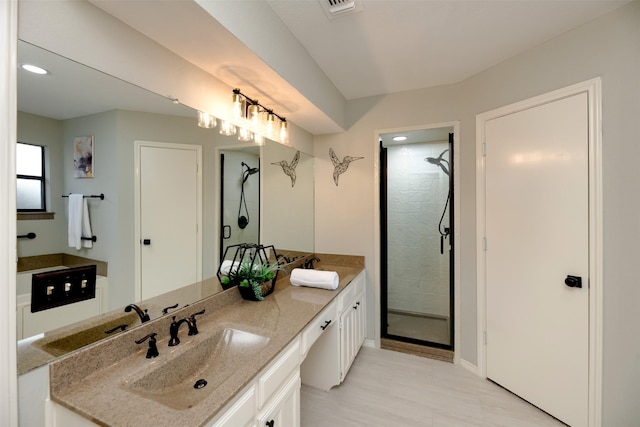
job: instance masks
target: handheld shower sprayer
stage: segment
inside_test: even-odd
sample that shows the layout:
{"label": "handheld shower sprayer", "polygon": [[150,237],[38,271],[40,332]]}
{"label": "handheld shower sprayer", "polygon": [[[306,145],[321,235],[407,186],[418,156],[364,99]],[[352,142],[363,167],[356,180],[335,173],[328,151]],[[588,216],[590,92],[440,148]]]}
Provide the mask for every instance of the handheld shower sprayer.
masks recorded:
{"label": "handheld shower sprayer", "polygon": [[[246,201],[244,190],[244,183],[248,180],[249,176],[253,175],[259,172],[259,168],[252,168],[247,164],[241,161],[242,174],[241,193],[239,209],[238,214],[238,225],[240,229],[244,229],[249,223],[249,214],[247,206]],[[242,215],[243,207],[246,215]]]}
{"label": "handheld shower sprayer", "polygon": [[[438,226],[438,230],[441,236],[440,241],[440,250],[441,254],[444,254],[444,240],[449,236],[450,232],[450,227],[442,227],[443,220],[448,206],[451,193],[451,190],[449,189],[447,197],[443,211]],[[450,150],[446,149],[437,157],[428,157],[424,159],[427,162],[434,165],[439,166],[444,173],[448,176],[450,176],[449,166],[450,167],[449,162],[442,157]]]}

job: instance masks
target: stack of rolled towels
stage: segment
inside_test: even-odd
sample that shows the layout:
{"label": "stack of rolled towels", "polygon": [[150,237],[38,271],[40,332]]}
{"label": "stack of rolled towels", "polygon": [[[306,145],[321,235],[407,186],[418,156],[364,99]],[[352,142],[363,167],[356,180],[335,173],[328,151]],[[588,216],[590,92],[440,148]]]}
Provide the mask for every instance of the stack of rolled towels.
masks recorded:
{"label": "stack of rolled towels", "polygon": [[293,286],[302,286],[318,288],[330,290],[337,290],[339,283],[339,277],[336,271],[324,271],[309,269],[294,268],[290,275],[290,281]]}

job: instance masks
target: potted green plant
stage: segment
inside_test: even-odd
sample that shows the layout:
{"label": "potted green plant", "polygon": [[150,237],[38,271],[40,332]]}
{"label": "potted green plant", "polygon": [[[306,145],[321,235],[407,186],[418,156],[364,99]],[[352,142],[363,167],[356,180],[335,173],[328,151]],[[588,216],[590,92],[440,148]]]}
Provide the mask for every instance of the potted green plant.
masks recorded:
{"label": "potted green plant", "polygon": [[[255,245],[249,245],[243,244],[238,247],[230,267],[225,275],[218,272],[220,282],[225,290],[236,285],[243,298],[251,300],[260,301],[264,300],[264,297],[273,292],[278,273],[280,266],[277,262],[270,263],[263,246]],[[273,253],[275,256],[275,249]]]}

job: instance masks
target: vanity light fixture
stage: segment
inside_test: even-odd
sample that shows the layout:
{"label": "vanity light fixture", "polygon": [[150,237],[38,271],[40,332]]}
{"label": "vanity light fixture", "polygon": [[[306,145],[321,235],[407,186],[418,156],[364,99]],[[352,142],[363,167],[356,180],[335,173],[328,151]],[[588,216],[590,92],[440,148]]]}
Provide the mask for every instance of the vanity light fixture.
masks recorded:
{"label": "vanity light fixture", "polygon": [[20,66],[23,70],[28,71],[35,74],[43,75],[48,74],[48,71],[38,66],[30,64],[21,64]]}
{"label": "vanity light fixture", "polygon": [[243,127],[239,127],[238,130],[238,140],[241,141],[249,141],[253,138],[252,132],[248,129]]}
{"label": "vanity light fixture", "polygon": [[200,111],[198,111],[198,125],[199,127],[208,129],[215,128],[217,123],[216,118],[212,115],[206,112]]}
{"label": "vanity light fixture", "polygon": [[[232,107],[234,120],[241,121],[245,120],[247,125],[254,134],[255,141],[259,144],[257,136],[260,135],[261,137],[265,135],[270,138],[274,138],[278,137],[281,143],[288,143],[288,131],[286,118],[278,114],[271,109],[260,104],[258,100],[252,99],[241,92],[241,89],[233,89]],[[276,118],[280,120],[279,132],[276,136],[275,123]]]}
{"label": "vanity light fixture", "polygon": [[225,120],[221,120],[220,123],[220,128],[219,133],[223,135],[230,136],[235,135],[236,133],[236,127],[232,122]]}

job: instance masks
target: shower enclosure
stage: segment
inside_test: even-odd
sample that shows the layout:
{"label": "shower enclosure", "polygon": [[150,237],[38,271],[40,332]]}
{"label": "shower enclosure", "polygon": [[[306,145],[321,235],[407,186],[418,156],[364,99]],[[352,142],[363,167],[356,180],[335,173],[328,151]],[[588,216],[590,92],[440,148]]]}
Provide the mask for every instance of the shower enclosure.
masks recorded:
{"label": "shower enclosure", "polygon": [[[440,128],[381,135],[381,200],[382,320],[382,338],[439,348],[453,350],[453,179],[453,128]],[[403,142],[394,142],[393,136],[407,136]]]}
{"label": "shower enclosure", "polygon": [[260,229],[260,208],[259,190],[260,186],[259,153],[258,149],[253,147],[234,150],[230,149],[220,151],[220,178],[221,182],[220,201],[221,218],[220,231],[220,257],[224,254],[227,247],[241,243],[259,243]]}

